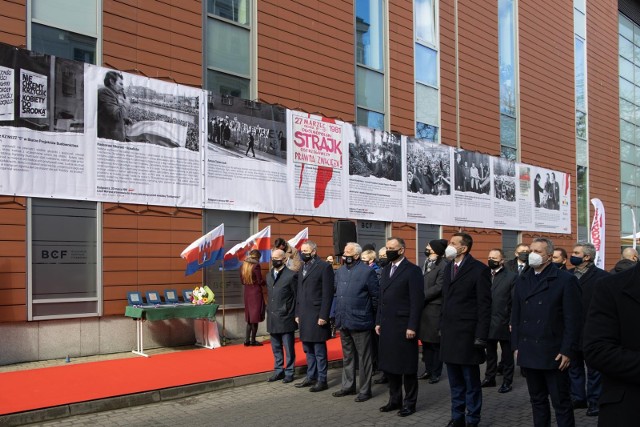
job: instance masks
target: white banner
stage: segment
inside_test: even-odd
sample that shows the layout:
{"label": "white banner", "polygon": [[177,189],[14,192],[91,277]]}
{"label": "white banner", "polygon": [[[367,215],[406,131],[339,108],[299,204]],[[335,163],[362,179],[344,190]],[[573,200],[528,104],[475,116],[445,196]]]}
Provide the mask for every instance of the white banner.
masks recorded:
{"label": "white banner", "polygon": [[14,85],[14,69],[0,66],[0,122],[5,121],[10,121],[14,120],[14,100],[15,96]]}
{"label": "white banner", "polygon": [[594,214],[590,232],[590,241],[595,246],[596,252],[596,256],[594,262],[597,267],[604,269],[605,265],[605,226],[606,224],[604,207],[600,199],[594,198],[590,200],[594,207]]}

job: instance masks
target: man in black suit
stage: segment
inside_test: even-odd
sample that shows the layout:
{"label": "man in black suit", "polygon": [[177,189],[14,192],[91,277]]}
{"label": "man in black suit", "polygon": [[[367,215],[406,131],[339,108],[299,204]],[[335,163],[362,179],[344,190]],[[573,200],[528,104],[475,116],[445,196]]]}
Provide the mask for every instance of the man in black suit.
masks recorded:
{"label": "man in black suit", "polygon": [[[418,390],[417,370],[418,362],[418,340],[416,335],[419,325],[424,299],[422,272],[420,268],[405,258],[405,242],[402,238],[390,237],[386,243],[386,254],[389,264],[383,268],[380,279],[380,293],[375,330],[379,337],[379,368],[384,372],[389,384],[389,402],[380,408],[381,413],[399,410],[397,414],[402,417],[415,413]],[[403,400],[402,391],[403,383],[405,395]]]}
{"label": "man in black suit", "polygon": [[584,356],[588,365],[602,373],[602,393],[600,401],[598,422],[600,426],[638,426],[638,403],[640,399],[640,325],[640,263],[631,268],[605,278],[596,283],[584,330]]}
{"label": "man in black suit", "polygon": [[[598,402],[602,390],[600,373],[587,364],[585,378],[585,365],[582,350],[582,334],[580,332],[579,345],[579,350],[571,361],[569,372],[571,383],[571,398],[574,409],[587,407],[586,416],[598,416]],[[571,271],[578,279],[582,297],[583,318],[581,318],[580,331],[581,332],[592,297],[595,283],[604,277],[609,277],[609,273],[599,268],[594,264],[596,253],[596,247],[590,242],[579,242],[574,246],[570,261],[575,268]]]}
{"label": "man in black suit", "polygon": [[517,278],[512,308],[512,331],[511,344],[518,363],[525,371],[532,409],[534,426],[548,426],[552,423],[549,402],[550,397],[555,413],[558,427],[575,426],[575,421],[570,396],[570,384],[568,368],[578,349],[579,328],[582,316],[579,286],[576,277],[569,273],[558,269],[551,261],[554,248],[551,240],[544,238],[535,238],[530,246],[529,265],[530,269]]}
{"label": "man in black suit", "polygon": [[528,258],[530,251],[529,245],[523,243],[519,243],[516,247],[515,254],[514,252],[515,257],[510,260],[505,262],[504,266],[506,270],[520,274],[524,273],[528,268]]}
{"label": "man in black suit", "polygon": [[312,241],[308,240],[302,245],[300,255],[303,265],[302,270],[298,275],[297,303],[295,312],[300,331],[300,336],[307,361],[307,376],[301,383],[296,384],[297,388],[310,387],[311,392],[327,390],[327,350],[326,341],[332,336],[329,321],[330,310],[334,293],[334,273],[331,265],[317,257],[317,245]]}
{"label": "man in black suit", "polygon": [[451,395],[451,407],[452,417],[448,427],[477,426],[481,419],[482,395],[479,365],[485,362],[485,354],[491,317],[491,293],[490,270],[486,265],[475,259],[470,254],[474,239],[468,234],[463,232],[452,235],[446,253],[455,253],[455,257],[444,269],[442,316],[440,325],[441,337],[441,360],[446,363]]}
{"label": "man in black suit", "polygon": [[519,275],[504,269],[504,255],[501,249],[497,248],[490,251],[488,257],[488,264],[491,270],[491,292],[492,296],[491,311],[491,319],[487,344],[487,365],[484,379],[481,384],[482,387],[496,387],[497,364],[498,360],[497,347],[500,343],[503,366],[503,385],[498,389],[499,393],[511,392],[514,372],[514,361],[510,343],[510,331],[509,327],[511,318],[512,297],[516,280]]}
{"label": "man in black suit", "polygon": [[[295,339],[294,334],[297,327],[295,317],[297,274],[285,266],[285,252],[276,248],[272,252],[272,263],[273,267],[267,276],[266,282],[268,295],[267,314],[267,330],[271,336],[271,345],[274,356],[274,374],[266,381],[271,382],[281,380],[285,383],[293,382],[294,374],[295,352]],[[283,347],[286,354],[286,365],[284,369]]]}

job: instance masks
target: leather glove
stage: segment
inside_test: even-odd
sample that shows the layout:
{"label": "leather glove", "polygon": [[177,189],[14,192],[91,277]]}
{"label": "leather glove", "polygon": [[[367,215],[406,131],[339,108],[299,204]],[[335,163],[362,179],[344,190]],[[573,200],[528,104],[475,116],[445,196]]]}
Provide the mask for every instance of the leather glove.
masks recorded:
{"label": "leather glove", "polygon": [[474,343],[474,347],[481,349],[485,349],[487,347],[487,343],[486,340],[479,338],[475,338]]}

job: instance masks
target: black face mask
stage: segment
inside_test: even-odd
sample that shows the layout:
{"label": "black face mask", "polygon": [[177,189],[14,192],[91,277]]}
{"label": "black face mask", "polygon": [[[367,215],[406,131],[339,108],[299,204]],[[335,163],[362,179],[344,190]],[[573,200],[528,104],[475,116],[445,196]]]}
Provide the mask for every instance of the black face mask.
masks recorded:
{"label": "black face mask", "polygon": [[561,268],[564,266],[564,263],[560,262],[553,262],[553,263],[556,267]]}
{"label": "black face mask", "polygon": [[527,262],[528,260],[528,253],[524,252],[518,254],[518,258],[520,261]]}
{"label": "black face mask", "polygon": [[273,267],[277,269],[283,266],[284,262],[283,260],[272,260],[272,263]]}
{"label": "black face mask", "polygon": [[312,259],[312,254],[310,253],[301,253],[300,256],[302,261],[306,263]]}
{"label": "black face mask", "polygon": [[433,252],[427,249],[425,249],[424,254],[427,257],[429,257]]}
{"label": "black face mask", "polygon": [[489,259],[488,261],[488,265],[492,270],[495,269],[499,268],[501,265],[499,261],[494,261],[496,260]]}
{"label": "black face mask", "polygon": [[381,258],[380,257],[379,262],[380,267],[384,267],[389,264],[389,260],[386,258]]}
{"label": "black face mask", "polygon": [[387,259],[390,261],[388,262],[393,262],[397,260],[400,257],[399,250],[388,250],[386,251]]}
{"label": "black face mask", "polygon": [[345,266],[346,265],[351,265],[355,260],[353,256],[344,256],[343,258]]}

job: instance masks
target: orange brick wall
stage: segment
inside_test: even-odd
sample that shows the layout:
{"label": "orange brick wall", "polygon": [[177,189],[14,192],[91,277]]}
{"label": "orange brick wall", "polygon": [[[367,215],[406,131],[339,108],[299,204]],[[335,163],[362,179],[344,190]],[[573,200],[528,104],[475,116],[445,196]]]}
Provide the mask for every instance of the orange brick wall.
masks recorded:
{"label": "orange brick wall", "polygon": [[26,13],[26,0],[2,0],[0,3],[0,41],[7,44],[13,45],[17,47],[26,47],[26,23],[25,19]]}
{"label": "orange brick wall", "polygon": [[27,253],[26,242],[26,198],[20,197],[16,198],[7,196],[0,196],[0,322],[13,321],[23,321],[27,319],[26,300],[27,295],[26,266],[26,257]]}

